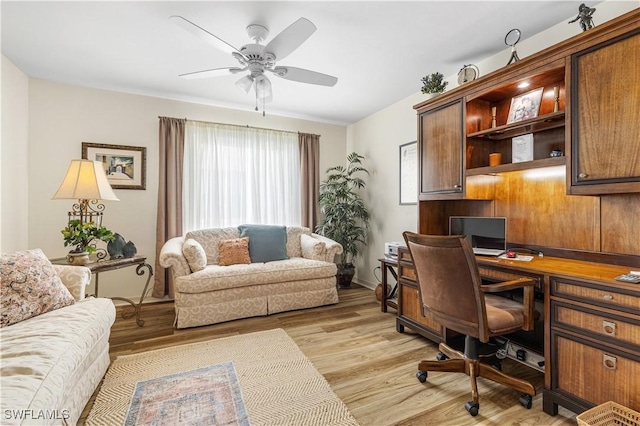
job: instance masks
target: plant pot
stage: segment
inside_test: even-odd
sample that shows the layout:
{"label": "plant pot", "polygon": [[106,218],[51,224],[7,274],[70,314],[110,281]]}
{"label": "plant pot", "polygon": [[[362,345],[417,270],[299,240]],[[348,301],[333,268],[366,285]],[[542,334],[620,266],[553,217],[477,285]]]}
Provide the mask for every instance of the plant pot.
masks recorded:
{"label": "plant pot", "polygon": [[82,266],[88,264],[90,261],[89,257],[89,253],[85,251],[86,252],[79,252],[75,253],[73,252],[69,252],[67,256],[67,262],[71,265]]}
{"label": "plant pot", "polygon": [[339,288],[351,288],[351,284],[353,277],[355,274],[355,267],[351,262],[343,265],[337,264],[338,270],[336,275],[337,283]]}

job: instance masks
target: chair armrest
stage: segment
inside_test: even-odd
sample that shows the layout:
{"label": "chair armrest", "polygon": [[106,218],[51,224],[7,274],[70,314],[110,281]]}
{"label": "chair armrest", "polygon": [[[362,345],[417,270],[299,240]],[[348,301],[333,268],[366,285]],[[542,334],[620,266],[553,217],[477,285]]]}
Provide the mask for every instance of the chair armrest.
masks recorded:
{"label": "chair armrest", "polygon": [[85,298],[85,290],[91,280],[91,271],[89,268],[82,266],[60,265],[53,265],[54,269],[60,278],[62,282],[72,295],[77,302]]}
{"label": "chair armrest", "polygon": [[535,318],[534,311],[534,289],[536,282],[534,279],[524,278],[503,282],[488,284],[483,284],[481,287],[482,291],[486,293],[493,293],[520,288],[523,288],[523,308],[524,320],[522,329],[526,331],[533,331],[534,329]]}
{"label": "chair armrest", "polygon": [[325,261],[333,263],[335,262],[335,256],[343,253],[343,248],[340,244],[333,240],[324,236],[318,234],[312,233],[311,236],[325,243],[326,248]]}
{"label": "chair armrest", "polygon": [[182,248],[184,241],[184,237],[175,237],[168,240],[163,246],[159,255],[159,264],[164,268],[170,269],[174,278],[189,275],[191,271],[187,261],[182,252]]}

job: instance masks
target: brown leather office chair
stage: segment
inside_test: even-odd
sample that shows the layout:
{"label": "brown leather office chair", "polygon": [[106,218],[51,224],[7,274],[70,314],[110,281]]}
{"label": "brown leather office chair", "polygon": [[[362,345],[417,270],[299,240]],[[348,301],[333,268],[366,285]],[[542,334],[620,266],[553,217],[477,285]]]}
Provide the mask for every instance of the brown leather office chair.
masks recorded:
{"label": "brown leather office chair", "polygon": [[[466,336],[464,353],[451,348],[444,343],[440,344],[439,349],[448,359],[432,361],[423,361],[419,363],[418,379],[422,382],[426,381],[428,371],[453,372],[464,372],[471,377],[472,401],[465,403],[465,409],[473,416],[478,414],[479,407],[476,377],[480,376],[511,387],[522,393],[520,403],[527,408],[531,408],[532,398],[536,393],[534,386],[528,382],[508,375],[490,365],[479,361],[479,342],[487,343],[491,337],[499,336],[521,330],[534,330],[534,281],[526,279],[483,285],[470,242],[463,236],[433,236],[404,232],[404,237],[415,266],[423,310],[429,311],[435,320],[443,326]],[[516,288],[524,288],[523,303],[487,293],[510,290]]]}

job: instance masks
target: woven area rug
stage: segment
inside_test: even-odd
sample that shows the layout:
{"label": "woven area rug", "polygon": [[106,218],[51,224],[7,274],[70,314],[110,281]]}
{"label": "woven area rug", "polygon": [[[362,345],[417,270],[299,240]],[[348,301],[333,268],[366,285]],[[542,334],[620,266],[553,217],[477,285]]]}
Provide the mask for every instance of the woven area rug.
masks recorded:
{"label": "woven area rug", "polygon": [[176,425],[180,424],[199,425],[298,425],[321,426],[358,424],[344,404],[334,393],[327,382],[284,330],[276,329],[267,331],[166,348],[133,355],[118,357],[109,368],[86,422],[87,425]]}

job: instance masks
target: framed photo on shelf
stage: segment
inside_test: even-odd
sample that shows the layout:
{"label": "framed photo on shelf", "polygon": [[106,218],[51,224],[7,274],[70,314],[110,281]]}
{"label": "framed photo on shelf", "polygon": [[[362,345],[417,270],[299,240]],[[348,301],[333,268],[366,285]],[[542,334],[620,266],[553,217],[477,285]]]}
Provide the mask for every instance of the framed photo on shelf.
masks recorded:
{"label": "framed photo on shelf", "polygon": [[82,158],[102,163],[108,180],[113,189],[135,189],[146,190],[146,147],[127,146],[121,145],[101,144],[82,142]]}
{"label": "framed photo on shelf", "polygon": [[507,120],[507,124],[518,122],[537,117],[539,110],[543,91],[542,87],[517,96],[512,98]]}
{"label": "framed photo on shelf", "polygon": [[417,152],[417,141],[413,141],[399,146],[400,156],[399,168],[400,172],[399,181],[399,192],[400,196],[399,203],[401,205],[408,205],[417,204],[417,191],[418,175]]}

